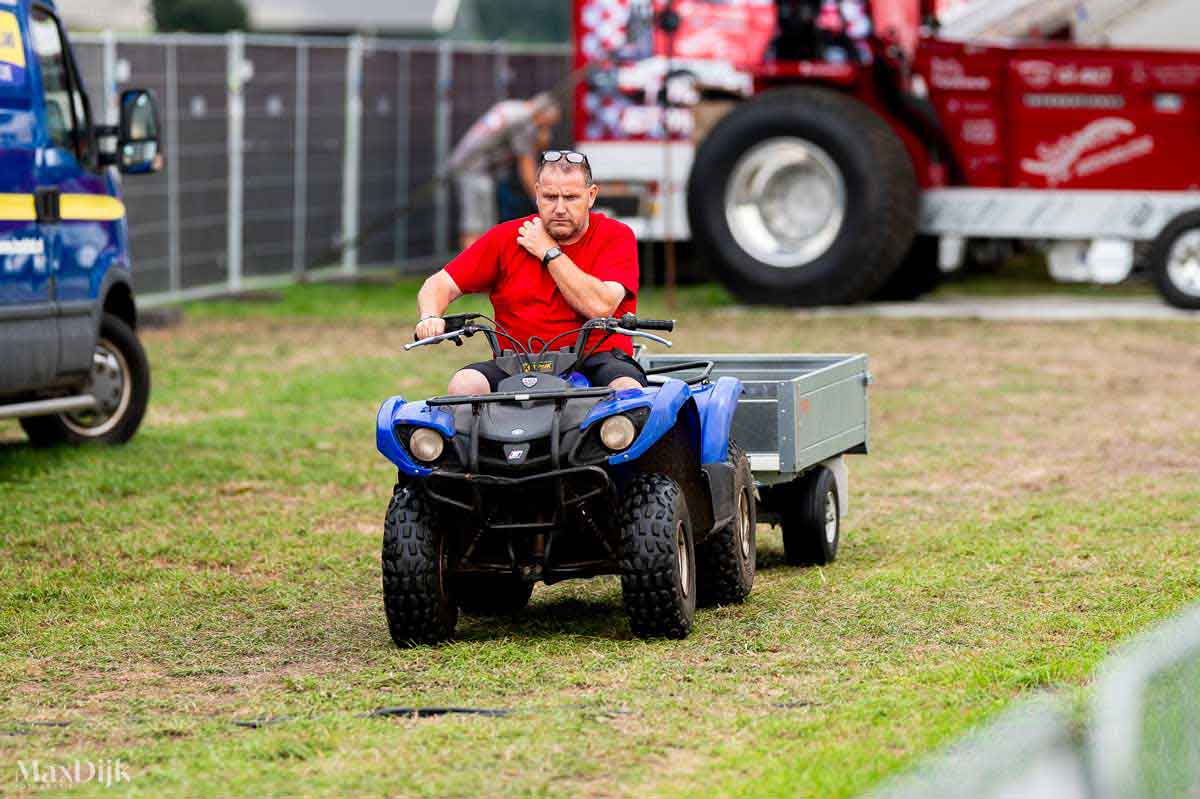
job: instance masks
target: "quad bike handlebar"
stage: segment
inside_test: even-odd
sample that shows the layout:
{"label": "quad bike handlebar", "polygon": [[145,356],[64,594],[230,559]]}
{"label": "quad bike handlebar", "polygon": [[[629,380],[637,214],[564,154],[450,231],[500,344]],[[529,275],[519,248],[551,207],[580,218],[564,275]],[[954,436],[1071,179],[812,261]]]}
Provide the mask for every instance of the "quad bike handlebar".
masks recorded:
{"label": "quad bike handlebar", "polygon": [[473,324],[476,319],[485,318],[482,314],[459,314],[443,317],[447,331],[441,334],[413,341],[402,348],[406,351],[450,340],[461,346],[463,338],[468,338],[477,333],[483,333],[488,337],[495,355],[501,355],[496,336],[502,337],[515,344],[518,353],[541,356],[550,350],[554,343],[570,335],[579,334],[573,351],[582,355],[588,337],[596,331],[607,331],[607,335],[624,335],[633,338],[645,338],[668,347],[674,346],[670,340],[643,331],[650,330],[673,332],[675,320],[639,319],[636,315],[628,313],[619,318],[603,317],[588,320],[582,327],[564,332],[552,338],[536,353],[499,327]]}

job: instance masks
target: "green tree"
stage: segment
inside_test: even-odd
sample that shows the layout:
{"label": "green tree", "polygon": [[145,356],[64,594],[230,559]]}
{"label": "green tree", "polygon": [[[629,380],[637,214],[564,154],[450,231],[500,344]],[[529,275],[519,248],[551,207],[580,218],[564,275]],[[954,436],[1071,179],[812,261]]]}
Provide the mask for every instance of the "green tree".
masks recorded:
{"label": "green tree", "polygon": [[480,32],[484,39],[521,42],[546,42],[565,43],[569,41],[571,28],[571,3],[563,0],[464,0],[460,13],[467,13],[467,6],[472,6],[478,20]]}
{"label": "green tree", "polygon": [[164,32],[175,31],[206,33],[221,33],[236,30],[244,30],[248,28],[248,12],[241,0],[151,0],[157,29]]}

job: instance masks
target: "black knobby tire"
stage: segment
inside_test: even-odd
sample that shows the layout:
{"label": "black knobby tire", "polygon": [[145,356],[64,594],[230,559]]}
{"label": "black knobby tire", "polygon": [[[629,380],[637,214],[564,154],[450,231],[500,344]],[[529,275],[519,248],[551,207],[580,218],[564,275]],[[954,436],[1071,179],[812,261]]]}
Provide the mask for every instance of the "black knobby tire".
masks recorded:
{"label": "black knobby tire", "polygon": [[[784,488],[781,497],[777,493],[786,562],[795,565],[825,565],[836,560],[840,538],[841,523],[836,481],[832,471],[819,465]],[[833,517],[832,535],[828,526],[830,512]]]}
{"label": "black knobby tire", "polygon": [[516,576],[483,574],[460,576],[453,581],[453,594],[460,610],[465,613],[477,616],[501,616],[514,614],[522,610],[529,602],[534,586]]}
{"label": "black knobby tire", "polygon": [[[1148,261],[1151,273],[1160,294],[1171,305],[1179,308],[1193,310],[1200,309],[1200,288],[1191,289],[1177,284],[1170,274],[1170,261],[1173,247],[1180,237],[1200,228],[1200,210],[1186,212],[1174,219],[1152,243]],[[1193,257],[1200,258],[1200,252]]]}
{"label": "black knobby tire", "polygon": [[935,290],[945,279],[939,263],[939,240],[936,236],[918,235],[900,265],[883,286],[871,298],[877,301],[909,301],[917,299]]}
{"label": "black knobby tire", "polygon": [[449,587],[444,556],[445,540],[433,522],[428,503],[419,486],[397,484],[386,514],[382,550],[382,580],[385,611],[390,635],[397,646],[434,643],[448,639],[453,634],[457,621],[458,610]]}
{"label": "black knobby tire", "polygon": [[755,486],[748,456],[732,440],[729,444],[729,461],[735,468],[734,491],[734,519],[696,546],[698,601],[701,606],[737,604],[745,600],[752,588],[756,569],[756,511]]}
{"label": "black knobby tire", "polygon": [[[690,517],[682,490],[674,480],[659,474],[637,475],[627,488],[623,505],[621,575],[624,606],[634,634],[642,638],[659,637],[681,639],[687,636],[692,626],[696,604],[696,580],[695,557]],[[680,551],[685,561],[681,570]]]}
{"label": "black knobby tire", "polygon": [[[858,101],[834,91],[810,87],[772,90],[734,109],[718,123],[698,149],[688,184],[688,212],[691,230],[699,251],[707,253],[716,276],[743,301],[806,306],[855,303],[869,298],[884,285],[909,250],[917,230],[919,189],[912,160],[900,139],[880,116]],[[818,146],[834,161],[845,185],[846,205],[842,227],[824,253],[805,264],[783,267],[768,265],[740,247],[725,214],[726,191],[738,161],[754,147],[768,140],[793,137]]]}
{"label": "black knobby tire", "polygon": [[135,332],[121,318],[105,313],[102,318],[97,346],[98,350],[113,355],[122,379],[122,386],[128,385],[128,395],[119,402],[117,412],[109,417],[90,426],[81,414],[41,416],[21,419],[20,423],[32,443],[36,446],[93,442],[108,444],[121,444],[127,442],[136,432],[144,417],[150,395],[150,366],[144,350]]}

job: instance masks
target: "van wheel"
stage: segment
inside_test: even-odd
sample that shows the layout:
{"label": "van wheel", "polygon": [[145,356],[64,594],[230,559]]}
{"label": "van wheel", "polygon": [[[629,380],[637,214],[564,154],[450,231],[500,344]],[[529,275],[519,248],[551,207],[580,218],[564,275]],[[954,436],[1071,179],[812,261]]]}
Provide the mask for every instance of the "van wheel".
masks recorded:
{"label": "van wheel", "polygon": [[92,369],[82,393],[95,395],[98,406],[92,410],[21,419],[20,423],[34,446],[45,446],[67,443],[76,444],[93,441],[109,444],[126,443],[139,428],[147,407],[150,390],[150,367],[144,350],[134,331],[120,318],[106,312],[103,317],[93,359]]}

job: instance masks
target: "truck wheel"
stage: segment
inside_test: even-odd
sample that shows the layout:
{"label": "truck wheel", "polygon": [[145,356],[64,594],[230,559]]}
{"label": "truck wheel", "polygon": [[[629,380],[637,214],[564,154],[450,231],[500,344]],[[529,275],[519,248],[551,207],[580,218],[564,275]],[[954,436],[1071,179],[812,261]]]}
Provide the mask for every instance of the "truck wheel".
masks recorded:
{"label": "truck wheel", "polygon": [[1169,304],[1182,309],[1200,309],[1200,211],[1191,211],[1181,215],[1171,222],[1153,242],[1150,253],[1149,265],[1159,292]]}
{"label": "truck wheel", "polygon": [[918,235],[898,268],[871,298],[876,301],[908,301],[915,300],[935,290],[945,279],[939,263],[939,253],[940,245],[938,236]]}
{"label": "truck wheel", "polygon": [[138,429],[146,411],[150,389],[150,367],[143,348],[134,331],[120,318],[107,313],[103,316],[93,359],[93,367],[83,392],[95,395],[100,405],[94,410],[21,419],[20,423],[33,444],[39,446],[94,441],[110,444],[121,444],[129,440]]}
{"label": "truck wheel", "polygon": [[786,562],[795,565],[826,565],[836,559],[840,537],[840,511],[835,477],[829,469],[819,466],[792,483],[779,509]]}
{"label": "truck wheel", "polygon": [[411,485],[397,484],[385,518],[382,552],[382,582],[385,609],[390,635],[397,646],[405,647],[417,644],[435,643],[449,638],[454,633],[458,611],[449,587],[444,537],[432,523],[428,506],[422,491]]}
{"label": "truck wheel", "polygon": [[621,577],[624,605],[634,634],[641,638],[660,637],[681,639],[687,636],[692,626],[696,604],[696,578],[695,557],[690,516],[681,488],[674,480],[659,474],[646,474],[635,477],[627,489],[622,516],[622,540]]}
{"label": "truck wheel", "polygon": [[496,575],[485,574],[460,576],[453,581],[453,594],[460,610],[465,613],[478,616],[501,616],[514,614],[524,609],[531,597],[533,586],[520,578],[510,575]]}
{"label": "truck wheel", "polygon": [[789,88],[770,91],[730,112],[713,129],[697,151],[688,186],[688,213],[692,234],[700,250],[709,253],[717,276],[743,301],[804,306],[852,303],[867,299],[884,285],[910,248],[918,223],[918,186],[912,161],[901,141],[881,117],[856,100],[826,89]]}
{"label": "truck wheel", "polygon": [[732,440],[729,445],[729,461],[735,468],[734,491],[734,517],[728,525],[714,532],[696,547],[698,578],[699,604],[703,606],[736,604],[742,602],[752,589],[756,567],[756,513],[755,486],[748,456]]}

